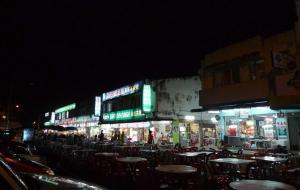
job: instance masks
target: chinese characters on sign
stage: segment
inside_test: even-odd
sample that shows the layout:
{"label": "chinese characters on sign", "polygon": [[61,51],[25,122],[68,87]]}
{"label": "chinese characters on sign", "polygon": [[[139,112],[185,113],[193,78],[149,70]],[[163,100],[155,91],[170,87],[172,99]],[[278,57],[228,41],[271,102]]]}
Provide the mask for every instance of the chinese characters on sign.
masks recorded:
{"label": "chinese characters on sign", "polygon": [[149,85],[144,85],[143,92],[143,110],[146,114],[147,113],[151,112],[152,108],[152,101],[151,90],[151,86]]}
{"label": "chinese characters on sign", "polygon": [[276,127],[278,134],[279,137],[286,137],[287,135],[287,122],[286,118],[277,118],[276,121]]}
{"label": "chinese characters on sign", "polygon": [[113,112],[103,114],[103,120],[106,121],[122,121],[127,120],[140,119],[144,118],[145,114],[144,113],[143,114],[141,109],[128,109],[130,110],[125,110]]}
{"label": "chinese characters on sign", "polygon": [[124,96],[130,94],[132,94],[136,92],[140,89],[141,84],[139,83],[134,83],[136,84],[126,86],[119,89],[114,90],[106,93],[103,93],[103,98],[102,100],[104,101],[115,98],[120,96]]}

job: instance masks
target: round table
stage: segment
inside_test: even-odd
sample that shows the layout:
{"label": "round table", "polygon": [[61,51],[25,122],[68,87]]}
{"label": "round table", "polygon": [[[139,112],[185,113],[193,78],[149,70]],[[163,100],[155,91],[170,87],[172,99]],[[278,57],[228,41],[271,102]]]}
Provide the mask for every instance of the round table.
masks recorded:
{"label": "round table", "polygon": [[179,156],[182,157],[180,160],[185,162],[188,163],[193,162],[197,162],[198,156],[202,155],[200,156],[202,157],[201,160],[203,159],[204,163],[205,162],[207,161],[207,157],[210,153],[211,154],[213,153],[211,152],[210,151],[208,155],[207,153],[209,152],[184,152],[186,153],[179,153],[175,154]]}
{"label": "round table", "polygon": [[230,187],[236,190],[253,190],[257,189],[262,190],[296,190],[296,188],[290,185],[283,183],[274,181],[264,180],[243,180],[239,181],[233,182],[230,183]]}
{"label": "round table", "polygon": [[229,171],[232,175],[233,178],[236,179],[238,178],[239,174],[240,173],[242,168],[239,166],[242,165],[244,166],[252,163],[256,163],[255,162],[254,160],[249,160],[234,158],[221,158],[217,159],[209,160],[209,162],[223,164],[229,164]]}
{"label": "round table", "polygon": [[157,150],[143,149],[142,149],[139,151],[147,153],[155,153],[159,151]]}
{"label": "round table", "polygon": [[184,153],[177,153],[176,155],[187,157],[195,157],[203,153],[199,152],[186,152]]}
{"label": "round table", "polygon": [[[181,189],[186,186],[186,182],[188,178],[189,180],[190,175],[195,173],[197,172],[197,168],[191,166],[185,165],[160,165],[155,168],[156,172],[157,171],[164,176],[162,176],[162,179],[167,179],[165,182],[166,183],[175,189]],[[168,179],[168,176],[175,176],[170,178],[173,179],[174,177],[179,180],[176,182],[169,180]]]}
{"label": "round table", "polygon": [[117,153],[105,152],[101,152],[99,153],[95,153],[95,156],[103,156],[112,157],[116,157],[120,155]]}
{"label": "round table", "polygon": [[146,162],[147,160],[147,159],[140,157],[123,157],[115,159],[120,162],[125,163],[127,165],[127,169],[126,169],[128,174],[131,178],[132,181],[135,181],[136,179],[136,168],[138,163],[142,162]]}
{"label": "round table", "polygon": [[289,159],[285,158],[281,158],[268,156],[265,156],[261,157],[252,157],[256,160],[257,160],[269,162],[285,162]]}
{"label": "round table", "polygon": [[197,172],[197,169],[194,167],[186,165],[160,165],[156,167],[155,170],[161,172],[177,174],[189,174]]}
{"label": "round table", "polygon": [[147,159],[140,157],[120,157],[122,158],[117,158],[117,162],[118,161],[126,163],[136,163],[140,162],[147,161]]}
{"label": "round table", "polygon": [[221,163],[228,164],[237,165],[248,164],[253,163],[256,161],[252,160],[239,159],[235,158],[221,158],[217,159],[209,160],[211,162]]}

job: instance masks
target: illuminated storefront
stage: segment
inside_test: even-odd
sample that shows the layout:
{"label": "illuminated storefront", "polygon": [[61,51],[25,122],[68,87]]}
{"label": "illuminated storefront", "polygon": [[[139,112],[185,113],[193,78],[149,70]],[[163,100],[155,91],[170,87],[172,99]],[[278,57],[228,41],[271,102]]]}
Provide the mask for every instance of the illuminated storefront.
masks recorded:
{"label": "illuminated storefront", "polygon": [[102,98],[103,102],[102,103],[101,129],[104,133],[107,139],[111,139],[114,134],[117,133],[121,134],[124,133],[126,139],[131,142],[146,142],[150,127],[152,126],[150,121],[146,121],[152,117],[153,104],[152,91],[151,85],[145,84],[142,82],[136,82],[136,83],[129,85],[123,87],[109,92],[103,93]]}
{"label": "illuminated storefront", "polygon": [[226,144],[238,146],[243,146],[247,148],[274,148],[278,145],[285,146],[289,148],[289,124],[288,120],[290,115],[300,112],[300,110],[287,110],[289,109],[281,110],[273,110],[266,106],[266,107],[238,108],[235,109],[221,110],[218,115],[218,124],[221,128],[222,138]]}
{"label": "illuminated storefront", "polygon": [[106,137],[110,139],[113,134],[124,132],[126,138],[133,142],[137,141],[143,143],[147,142],[150,130],[154,138],[154,143],[161,144],[171,143],[175,144],[179,143],[184,146],[200,146],[200,119],[203,124],[208,120],[206,116],[202,117],[189,111],[195,107],[199,101],[198,96],[193,94],[199,90],[200,78],[197,76],[182,78],[174,78],[155,80],[150,81],[146,80],[134,83],[106,93],[102,94],[101,124],[101,128],[104,132]]}
{"label": "illuminated storefront", "polygon": [[[89,137],[100,134],[99,125],[99,117],[101,114],[101,97],[98,96],[93,99],[89,99],[88,101],[84,101],[77,103],[73,103],[66,106],[60,107],[50,114],[51,112],[45,113],[45,117],[48,121],[43,124],[46,126],[53,125],[67,127],[74,127],[78,130],[72,131],[72,133],[76,131],[76,133],[85,135]],[[50,121],[48,118],[51,116]],[[68,133],[67,131],[63,133]]]}

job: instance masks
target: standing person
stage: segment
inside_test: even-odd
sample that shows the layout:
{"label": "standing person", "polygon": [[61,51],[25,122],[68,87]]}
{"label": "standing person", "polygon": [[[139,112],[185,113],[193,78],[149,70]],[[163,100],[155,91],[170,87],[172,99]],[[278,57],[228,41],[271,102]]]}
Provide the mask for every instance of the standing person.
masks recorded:
{"label": "standing person", "polygon": [[124,131],[122,131],[121,136],[121,142],[124,143],[125,141],[125,135]]}
{"label": "standing person", "polygon": [[102,142],[104,141],[104,134],[102,129],[101,132],[99,136],[99,141]]}
{"label": "standing person", "polygon": [[151,130],[149,130],[148,140],[148,144],[153,144],[153,135]]}

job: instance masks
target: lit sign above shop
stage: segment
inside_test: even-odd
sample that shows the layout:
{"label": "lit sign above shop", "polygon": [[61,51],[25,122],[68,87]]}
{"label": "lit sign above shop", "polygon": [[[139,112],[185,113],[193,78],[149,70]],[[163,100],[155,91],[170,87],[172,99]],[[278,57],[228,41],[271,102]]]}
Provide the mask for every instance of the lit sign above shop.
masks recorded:
{"label": "lit sign above shop", "polygon": [[55,110],[55,113],[59,113],[71,110],[76,108],[76,103],[75,103],[68,105]]}
{"label": "lit sign above shop", "polygon": [[150,85],[144,85],[143,90],[143,111],[146,113],[148,113],[152,111],[152,102],[151,87]]}
{"label": "lit sign above shop", "polygon": [[46,123],[45,121],[44,126],[50,126],[51,124],[49,121],[47,122]]}
{"label": "lit sign above shop", "polygon": [[103,95],[102,100],[104,101],[115,98],[120,96],[124,96],[127,95],[132,94],[140,90],[141,86],[141,83],[139,82],[137,83],[123,87],[119,89],[114,90],[106,93],[103,93]]}
{"label": "lit sign above shop", "polygon": [[51,112],[51,118],[50,122],[53,123],[55,122],[55,112]]}
{"label": "lit sign above shop", "polygon": [[57,120],[55,123],[55,125],[59,125],[67,127],[67,126],[80,127],[90,127],[97,126],[99,121],[99,117],[91,116],[79,116],[81,117],[66,118],[68,119]]}
{"label": "lit sign above shop", "polygon": [[95,97],[95,116],[100,116],[101,108],[101,97],[97,97],[99,96]]}
{"label": "lit sign above shop", "polygon": [[106,121],[121,121],[137,119],[141,119],[145,117],[145,116],[141,109],[129,109],[127,110],[118,111],[114,112],[111,112],[103,114],[103,120]]}

